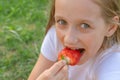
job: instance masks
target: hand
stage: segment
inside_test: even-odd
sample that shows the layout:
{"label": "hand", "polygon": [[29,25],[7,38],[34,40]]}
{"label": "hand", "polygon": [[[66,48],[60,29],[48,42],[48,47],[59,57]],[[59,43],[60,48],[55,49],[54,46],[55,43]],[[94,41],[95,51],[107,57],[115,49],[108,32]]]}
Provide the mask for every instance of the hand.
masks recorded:
{"label": "hand", "polygon": [[61,60],[61,61],[56,62],[52,67],[47,70],[46,70],[35,80],[68,80],[68,66],[66,65],[66,61]]}

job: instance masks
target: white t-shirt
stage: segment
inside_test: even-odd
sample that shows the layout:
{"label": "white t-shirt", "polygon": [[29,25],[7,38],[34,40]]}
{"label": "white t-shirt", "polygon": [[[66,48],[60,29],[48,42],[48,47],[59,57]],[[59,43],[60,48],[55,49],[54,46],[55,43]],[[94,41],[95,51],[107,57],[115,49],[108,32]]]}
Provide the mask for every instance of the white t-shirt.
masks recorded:
{"label": "white t-shirt", "polygon": [[[104,56],[100,62],[96,63],[95,68],[95,74],[97,78],[97,80],[120,80],[120,47],[114,47],[116,48],[112,48],[106,51]],[[41,47],[41,52],[44,56],[46,58],[51,61],[57,61],[58,53],[64,48],[58,39],[56,35],[55,27],[53,26],[48,32],[44,39],[43,43]],[[69,71],[68,69],[69,75],[69,80],[86,80],[86,74],[87,76],[89,69],[90,71],[90,63],[88,60],[87,62],[81,65],[69,66]],[[116,49],[114,52],[113,49]]]}

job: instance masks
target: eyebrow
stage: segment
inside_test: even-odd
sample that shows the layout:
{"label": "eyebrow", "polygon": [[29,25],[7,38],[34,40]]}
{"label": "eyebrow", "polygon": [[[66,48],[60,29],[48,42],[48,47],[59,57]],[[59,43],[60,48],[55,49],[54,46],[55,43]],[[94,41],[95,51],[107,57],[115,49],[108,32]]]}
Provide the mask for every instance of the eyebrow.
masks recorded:
{"label": "eyebrow", "polygon": [[54,18],[59,18],[66,19],[64,17],[60,16],[54,16]]}

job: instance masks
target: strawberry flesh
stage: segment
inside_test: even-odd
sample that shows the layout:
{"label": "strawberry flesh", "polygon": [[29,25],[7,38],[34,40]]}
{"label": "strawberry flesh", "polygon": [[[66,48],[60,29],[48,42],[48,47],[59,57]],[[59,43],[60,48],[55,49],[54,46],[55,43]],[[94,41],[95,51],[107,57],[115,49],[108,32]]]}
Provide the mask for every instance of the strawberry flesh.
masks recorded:
{"label": "strawberry flesh", "polygon": [[79,61],[82,55],[82,52],[81,54],[79,50],[72,50],[68,48],[64,48],[58,55],[58,60],[64,60],[68,63],[67,64],[72,66],[76,65]]}

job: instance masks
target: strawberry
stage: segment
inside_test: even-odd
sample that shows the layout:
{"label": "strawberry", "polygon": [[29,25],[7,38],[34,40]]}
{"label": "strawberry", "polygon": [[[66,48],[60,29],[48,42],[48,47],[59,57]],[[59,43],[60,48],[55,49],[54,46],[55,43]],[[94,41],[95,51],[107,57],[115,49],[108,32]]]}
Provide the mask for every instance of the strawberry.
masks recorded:
{"label": "strawberry", "polygon": [[80,58],[82,55],[79,50],[72,50],[68,48],[64,48],[58,55],[58,60],[65,60],[66,61],[68,65],[74,66],[75,65],[79,62]]}

